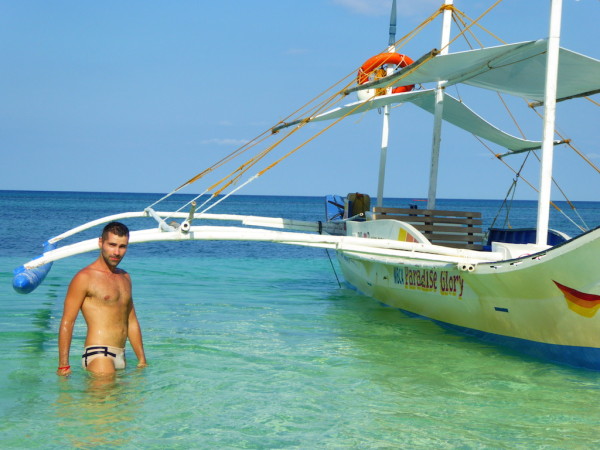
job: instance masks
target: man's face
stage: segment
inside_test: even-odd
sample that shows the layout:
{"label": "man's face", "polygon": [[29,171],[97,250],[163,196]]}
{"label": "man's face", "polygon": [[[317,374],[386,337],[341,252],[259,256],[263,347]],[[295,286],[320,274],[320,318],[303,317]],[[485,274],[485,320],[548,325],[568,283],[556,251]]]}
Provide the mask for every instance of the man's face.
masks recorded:
{"label": "man's face", "polygon": [[128,245],[129,238],[126,236],[120,236],[109,232],[106,239],[100,238],[99,243],[102,257],[108,266],[115,269],[125,255]]}

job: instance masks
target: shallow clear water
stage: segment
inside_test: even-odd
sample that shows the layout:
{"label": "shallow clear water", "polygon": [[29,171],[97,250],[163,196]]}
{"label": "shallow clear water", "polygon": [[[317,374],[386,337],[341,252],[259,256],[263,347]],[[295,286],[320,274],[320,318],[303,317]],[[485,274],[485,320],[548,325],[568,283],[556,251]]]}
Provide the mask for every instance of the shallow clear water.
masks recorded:
{"label": "shallow clear water", "polygon": [[[11,286],[12,269],[31,258],[44,240],[78,223],[78,206],[93,218],[114,212],[101,210],[101,205],[118,210],[135,210],[150,203],[144,196],[33,194],[26,201],[16,193],[3,195],[5,214],[2,224],[5,253],[0,258],[0,343],[4,352],[0,353],[0,446],[4,448],[114,447],[131,448],[303,448],[478,447],[511,448],[519,447],[588,448],[599,445],[600,397],[600,374],[537,361],[446,331],[425,320],[409,317],[339,285],[325,251],[263,244],[231,243],[197,243],[132,246],[122,266],[133,276],[136,307],[143,330],[149,368],[136,369],[134,352],[127,350],[129,365],[113,382],[102,384],[76,367],[68,379],[56,377],[57,333],[66,288],[73,274],[95,257],[90,254],[56,262],[43,286],[27,296],[14,293]],[[278,213],[299,218],[318,218],[323,208],[321,199],[288,199],[240,198],[234,212],[247,212],[260,206],[267,215]],[[56,212],[48,211],[48,221],[36,224],[40,233],[22,227],[31,208],[43,208],[52,201]],[[85,325],[79,318],[70,357],[73,367],[83,343]],[[587,204],[597,215],[599,204]]]}

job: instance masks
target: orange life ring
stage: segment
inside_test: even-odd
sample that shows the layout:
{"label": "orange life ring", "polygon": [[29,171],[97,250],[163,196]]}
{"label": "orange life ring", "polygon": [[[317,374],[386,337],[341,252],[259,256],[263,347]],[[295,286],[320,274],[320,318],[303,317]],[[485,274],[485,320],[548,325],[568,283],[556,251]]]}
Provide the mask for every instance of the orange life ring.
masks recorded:
{"label": "orange life ring", "polygon": [[[369,81],[369,75],[379,68],[387,64],[393,64],[401,68],[408,66],[414,62],[410,57],[397,53],[391,53],[382,53],[374,56],[365,61],[358,71],[357,76],[357,83],[360,85]],[[393,89],[391,93],[399,93],[411,91],[414,87],[414,85],[410,85],[406,86],[400,86]]]}

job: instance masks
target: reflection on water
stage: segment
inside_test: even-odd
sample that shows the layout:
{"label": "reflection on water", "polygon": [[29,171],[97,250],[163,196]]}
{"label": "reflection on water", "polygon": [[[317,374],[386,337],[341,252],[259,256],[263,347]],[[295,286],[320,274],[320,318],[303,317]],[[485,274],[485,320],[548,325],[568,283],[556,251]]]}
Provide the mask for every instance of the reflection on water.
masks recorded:
{"label": "reflection on water", "polygon": [[68,445],[77,448],[84,448],[102,446],[120,446],[127,445],[133,435],[135,436],[136,418],[143,403],[141,388],[143,377],[143,373],[139,370],[135,372],[119,372],[115,375],[105,376],[96,376],[86,373],[80,378],[76,377],[58,378],[58,396],[54,404],[54,408],[57,420],[57,426]]}
{"label": "reflection on water", "polygon": [[[42,303],[43,307],[32,312],[32,323],[34,330],[30,333],[29,338],[25,343],[24,350],[38,355],[43,353],[46,343],[51,340],[54,334],[52,331],[52,321],[53,311],[58,295],[55,287],[51,286],[46,293],[44,302]],[[34,295],[34,300],[39,301]],[[36,357],[31,359],[38,359]]]}

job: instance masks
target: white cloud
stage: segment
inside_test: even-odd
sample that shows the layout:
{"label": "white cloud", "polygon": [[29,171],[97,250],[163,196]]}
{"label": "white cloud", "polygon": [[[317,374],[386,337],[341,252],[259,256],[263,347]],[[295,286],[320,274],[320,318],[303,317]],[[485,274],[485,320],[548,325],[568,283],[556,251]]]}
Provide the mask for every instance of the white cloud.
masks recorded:
{"label": "white cloud", "polygon": [[240,146],[245,144],[249,141],[243,139],[221,138],[213,138],[211,139],[204,140],[199,143],[202,145],[208,145],[229,146]]}

